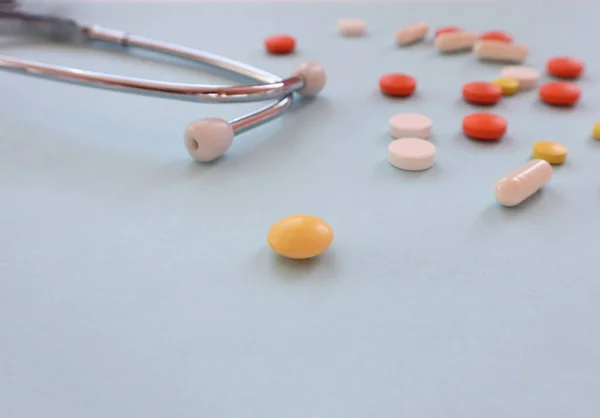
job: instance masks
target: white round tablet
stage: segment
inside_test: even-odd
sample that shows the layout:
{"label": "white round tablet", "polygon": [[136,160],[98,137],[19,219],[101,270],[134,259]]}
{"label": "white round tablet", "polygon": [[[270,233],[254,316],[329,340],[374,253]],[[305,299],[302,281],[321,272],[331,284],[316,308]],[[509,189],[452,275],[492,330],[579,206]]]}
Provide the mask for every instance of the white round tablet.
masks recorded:
{"label": "white round tablet", "polygon": [[540,78],[540,71],[534,68],[529,67],[525,66],[505,66],[501,71],[502,77],[514,79],[518,81],[520,89],[530,89],[534,87],[538,82]]}
{"label": "white round tablet", "polygon": [[403,113],[401,114],[396,114],[389,119],[389,131],[391,136],[396,139],[403,138],[417,138],[426,139],[431,136],[431,130],[433,123],[431,119],[424,115],[412,113]]}
{"label": "white round tablet", "polygon": [[366,23],[364,20],[356,18],[343,18],[338,23],[338,32],[343,36],[352,36],[352,37],[365,35],[366,31]]}
{"label": "white round tablet", "polygon": [[428,169],[434,165],[436,149],[432,143],[423,139],[417,138],[405,138],[394,140],[389,146],[388,151],[388,161],[394,166],[404,170],[415,171],[419,171]]}

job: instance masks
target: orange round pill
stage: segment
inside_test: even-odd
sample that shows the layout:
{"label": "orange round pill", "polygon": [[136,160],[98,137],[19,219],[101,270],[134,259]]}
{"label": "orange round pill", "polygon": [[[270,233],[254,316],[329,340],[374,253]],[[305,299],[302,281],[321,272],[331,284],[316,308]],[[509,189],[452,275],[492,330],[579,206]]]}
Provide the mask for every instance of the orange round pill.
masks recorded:
{"label": "orange round pill", "polygon": [[296,45],[296,41],[294,37],[287,35],[274,35],[267,37],[264,41],[264,45],[267,51],[272,54],[289,54],[294,52]]}
{"label": "orange round pill", "polygon": [[566,82],[550,82],[541,86],[539,90],[540,99],[548,104],[558,106],[571,106],[577,103],[581,95],[581,89],[572,83]]}
{"label": "orange round pill", "polygon": [[467,101],[472,103],[488,105],[497,103],[502,98],[502,88],[492,83],[479,81],[480,82],[472,82],[464,84],[462,90],[463,98]]}
{"label": "orange round pill", "polygon": [[555,57],[547,61],[546,68],[548,73],[553,76],[558,78],[573,79],[579,78],[584,69],[584,65],[583,61],[574,58],[566,57]]}
{"label": "orange round pill", "polygon": [[416,79],[410,75],[399,73],[390,73],[382,76],[379,80],[380,89],[385,95],[404,97],[412,95],[416,89]]}
{"label": "orange round pill", "polygon": [[503,118],[497,115],[489,113],[474,113],[463,118],[462,126],[464,134],[474,139],[482,141],[494,141],[498,140],[506,133],[507,127],[507,121]]}
{"label": "orange round pill", "polygon": [[480,37],[481,40],[485,40],[498,41],[503,42],[510,43],[514,40],[513,39],[511,35],[503,31],[488,31],[481,34]]}
{"label": "orange round pill", "polygon": [[445,26],[437,29],[434,34],[434,38],[446,33],[451,33],[460,32],[462,29],[456,26]]}

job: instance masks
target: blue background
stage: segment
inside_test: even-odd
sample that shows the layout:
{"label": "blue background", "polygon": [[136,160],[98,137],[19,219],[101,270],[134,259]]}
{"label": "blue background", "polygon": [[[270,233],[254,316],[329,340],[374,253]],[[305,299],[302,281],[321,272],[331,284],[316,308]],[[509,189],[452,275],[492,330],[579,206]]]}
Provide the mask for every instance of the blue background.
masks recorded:
{"label": "blue background", "polygon": [[[192,162],[183,147],[183,130],[191,120],[210,116],[233,118],[257,105],[196,105],[90,89],[7,73],[0,73],[0,414],[4,418],[401,418],[597,418],[599,412],[600,270],[598,266],[600,143],[591,138],[592,125],[600,118],[599,58],[596,49],[599,7],[590,2],[543,1],[477,5],[337,5],[251,4],[58,5],[54,7],[80,20],[212,51],[285,76],[300,62],[314,59],[326,67],[330,81],[319,100],[296,108],[281,119],[238,137],[225,158],[206,167]],[[582,100],[574,109],[552,109],[538,102],[536,90],[507,98],[490,110],[509,120],[508,135],[498,144],[478,144],[461,135],[461,117],[479,109],[462,102],[460,91],[463,82],[496,78],[502,65],[478,63],[472,55],[439,56],[429,41],[405,49],[394,46],[393,35],[397,28],[418,19],[428,20],[433,28],[452,23],[475,31],[505,29],[532,50],[527,64],[542,69],[547,58],[567,54],[586,60]],[[226,80],[185,68],[91,50],[5,41],[2,53],[64,65],[174,81],[222,82]],[[550,139],[568,145],[569,157],[542,192],[510,211],[495,204],[492,191],[497,179],[528,160],[533,142]],[[387,163],[388,117],[399,112],[419,112],[433,118],[437,161],[433,169],[417,174],[399,171]],[[278,219],[296,213],[310,213],[328,221],[336,233],[334,244],[322,258],[307,262],[289,262],[272,255],[266,243],[267,230]],[[386,72],[406,72],[418,78],[418,94],[407,100],[386,99],[378,92],[378,78]],[[273,58],[263,52],[262,39],[272,33],[290,33],[299,39],[297,55]],[[339,17],[365,17],[370,36],[344,40],[334,30]]]}

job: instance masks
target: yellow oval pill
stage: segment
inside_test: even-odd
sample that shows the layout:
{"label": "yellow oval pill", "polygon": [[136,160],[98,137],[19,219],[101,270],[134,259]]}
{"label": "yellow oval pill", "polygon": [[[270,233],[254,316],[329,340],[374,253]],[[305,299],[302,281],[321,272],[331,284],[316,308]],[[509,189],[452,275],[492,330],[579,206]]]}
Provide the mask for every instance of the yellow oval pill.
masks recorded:
{"label": "yellow oval pill", "polygon": [[515,79],[510,78],[506,78],[497,78],[491,82],[495,85],[501,87],[502,91],[504,95],[512,95],[518,92],[519,88],[519,81]]}
{"label": "yellow oval pill", "polygon": [[276,222],[270,229],[267,237],[268,243],[272,250],[278,254],[285,257],[295,259],[305,259],[317,256],[325,252],[331,244],[333,240],[333,232],[330,226],[323,220],[314,216],[308,215],[292,215]]}
{"label": "yellow oval pill", "polygon": [[594,124],[593,133],[594,138],[598,140],[600,140],[600,122],[598,122]]}
{"label": "yellow oval pill", "polygon": [[554,142],[546,141],[542,141],[534,144],[532,154],[533,159],[542,159],[546,161],[551,164],[561,164],[565,162],[567,155],[568,151],[566,147],[561,144]]}

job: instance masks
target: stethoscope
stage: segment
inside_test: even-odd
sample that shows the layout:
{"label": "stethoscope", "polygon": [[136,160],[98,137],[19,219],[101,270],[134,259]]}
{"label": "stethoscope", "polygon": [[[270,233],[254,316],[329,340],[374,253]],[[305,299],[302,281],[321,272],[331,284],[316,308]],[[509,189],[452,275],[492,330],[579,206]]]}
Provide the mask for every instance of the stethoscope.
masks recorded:
{"label": "stethoscope", "polygon": [[275,100],[273,103],[229,121],[217,118],[200,119],[189,124],[184,132],[184,143],[189,154],[197,161],[206,162],[216,160],[229,149],[235,136],[276,118],[289,109],[293,102],[295,92],[305,96],[313,96],[319,93],[325,85],[326,75],[322,67],[314,62],[307,62],[296,68],[290,77],[284,78],[243,63],[202,51],[134,35],[118,30],[109,29],[94,25],[84,25],[70,19],[15,10],[15,3],[10,0],[0,0],[0,33],[8,33],[12,35],[35,36],[61,42],[92,46],[104,44],[115,45],[129,49],[138,48],[202,64],[237,78],[241,77],[255,84],[230,86],[175,83],[108,74],[52,65],[0,55],[0,69],[70,83],[137,94],[194,102],[211,103],[233,103]]}

